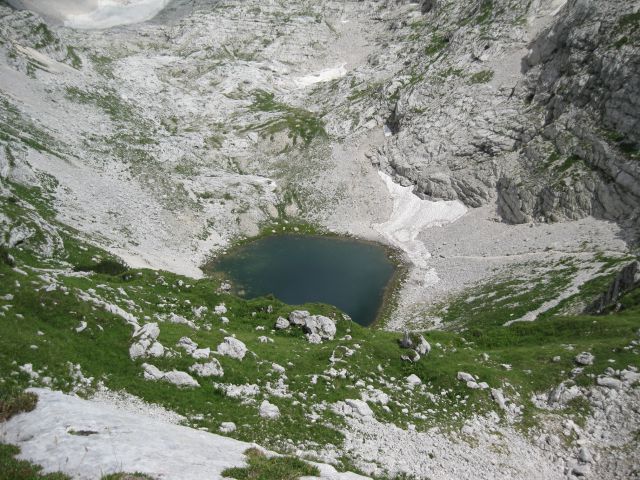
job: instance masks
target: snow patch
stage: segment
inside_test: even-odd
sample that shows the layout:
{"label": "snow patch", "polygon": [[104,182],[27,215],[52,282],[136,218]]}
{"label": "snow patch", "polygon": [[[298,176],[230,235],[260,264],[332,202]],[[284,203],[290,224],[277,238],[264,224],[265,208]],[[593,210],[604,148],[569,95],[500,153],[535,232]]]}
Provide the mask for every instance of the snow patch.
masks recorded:
{"label": "snow patch", "polygon": [[[459,201],[435,201],[423,200],[414,193],[412,186],[404,187],[394,182],[390,176],[383,172],[378,172],[385,184],[393,201],[393,210],[388,221],[374,225],[375,230],[382,234],[390,244],[404,251],[415,265],[422,268],[427,268],[427,260],[431,255],[427,250],[423,242],[419,240],[418,236],[423,229],[441,226],[453,222],[461,217],[467,212],[467,208]],[[435,282],[434,272],[428,272],[427,280],[431,283]]]}
{"label": "snow patch", "polygon": [[326,69],[295,79],[296,84],[301,88],[305,88],[318,83],[326,82],[340,78],[346,75],[347,71],[344,62],[342,65]]}

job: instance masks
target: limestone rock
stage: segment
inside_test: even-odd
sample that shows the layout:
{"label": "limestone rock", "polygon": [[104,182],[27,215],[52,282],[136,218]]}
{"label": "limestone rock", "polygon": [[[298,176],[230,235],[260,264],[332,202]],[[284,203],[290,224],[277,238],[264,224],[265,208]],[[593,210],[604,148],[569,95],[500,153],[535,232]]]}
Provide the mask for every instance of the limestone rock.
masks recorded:
{"label": "limestone rock", "polygon": [[218,353],[235,359],[242,360],[247,352],[247,348],[245,344],[239,340],[235,338],[231,337],[225,337],[223,342],[218,345],[217,350]]}
{"label": "limestone rock", "polygon": [[305,318],[305,322],[303,328],[308,335],[317,335],[322,339],[326,339],[330,340],[333,339],[336,333],[336,326],[334,321],[327,317],[320,315],[313,315]]}
{"label": "limestone rock", "polygon": [[168,382],[178,386],[187,387],[200,387],[199,383],[192,377],[188,373],[176,370],[172,370],[164,374],[162,379]]}
{"label": "limestone rock", "polygon": [[353,413],[358,415],[362,417],[373,417],[373,412],[366,402],[358,399],[346,399],[345,402],[347,405],[353,409]]}
{"label": "limestone rock", "polygon": [[286,329],[290,327],[290,322],[286,319],[282,317],[278,317],[275,324],[275,329],[280,330]]}
{"label": "limestone rock", "polygon": [[224,373],[223,369],[218,360],[214,358],[207,363],[202,364],[198,363],[193,365],[189,368],[190,371],[201,377],[222,377]]}
{"label": "limestone rock", "polygon": [[231,422],[222,422],[218,430],[222,433],[230,433],[234,432],[237,428],[235,423]]}
{"label": "limestone rock", "polygon": [[471,374],[464,372],[461,371],[457,373],[457,379],[461,381],[468,382],[475,382],[475,379]]}
{"label": "limestone rock", "polygon": [[405,378],[407,379],[406,380],[407,384],[412,388],[422,383],[421,379],[416,375],[412,374]]}
{"label": "limestone rock", "polygon": [[582,365],[587,366],[592,365],[595,359],[595,357],[589,352],[581,352],[575,357],[574,361],[580,365]]}
{"label": "limestone rock", "polygon": [[276,405],[272,404],[265,399],[261,404],[259,408],[259,414],[262,418],[273,419],[277,419],[280,415],[280,410]]}
{"label": "limestone rock", "polygon": [[304,325],[306,320],[310,315],[309,311],[299,310],[294,310],[289,315],[289,322],[294,325],[300,326]]}
{"label": "limestone rock", "polygon": [[616,390],[620,390],[622,387],[622,382],[618,379],[611,377],[598,377],[596,381],[597,384],[604,387]]}

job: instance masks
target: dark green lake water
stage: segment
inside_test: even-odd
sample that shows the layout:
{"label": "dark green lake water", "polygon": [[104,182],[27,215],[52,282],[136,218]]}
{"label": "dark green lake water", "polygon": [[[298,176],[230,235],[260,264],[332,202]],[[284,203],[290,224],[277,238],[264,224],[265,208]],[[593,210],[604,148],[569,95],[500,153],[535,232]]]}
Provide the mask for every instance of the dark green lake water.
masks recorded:
{"label": "dark green lake water", "polygon": [[238,247],[216,261],[215,270],[223,272],[233,281],[236,290],[244,290],[244,297],[251,298],[271,294],[288,304],[300,304],[310,302],[321,302],[339,307],[361,325],[370,325],[375,319],[383,300],[385,288],[393,276],[395,267],[382,246],[354,240],[331,237],[296,235],[278,235],[263,238]]}

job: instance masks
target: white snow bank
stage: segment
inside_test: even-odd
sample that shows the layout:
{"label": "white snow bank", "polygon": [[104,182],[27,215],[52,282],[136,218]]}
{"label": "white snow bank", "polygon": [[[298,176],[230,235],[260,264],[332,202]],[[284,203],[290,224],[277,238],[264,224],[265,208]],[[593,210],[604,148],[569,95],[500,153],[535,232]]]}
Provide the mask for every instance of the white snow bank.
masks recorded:
{"label": "white snow bank", "polygon": [[[254,445],[218,435],[168,423],[143,415],[138,415],[104,403],[98,403],[46,389],[29,389],[39,396],[36,410],[18,415],[0,426],[0,441],[18,445],[21,449],[20,457],[43,466],[45,472],[60,471],[79,479],[99,479],[105,474],[119,472],[141,472],[157,478],[189,480],[220,479],[223,469],[245,465],[244,451]],[[353,474],[339,474],[331,466],[321,465],[322,478],[341,480],[366,478]]]}
{"label": "white snow bank", "polygon": [[155,17],[171,0],[58,0],[54,2],[44,2],[40,0],[9,0],[10,4],[17,8],[22,8],[34,11],[50,19],[60,22],[69,27],[83,29],[101,29],[142,22]]}
{"label": "white snow bank", "polygon": [[343,65],[322,70],[321,71],[297,78],[295,81],[298,86],[302,88],[310,86],[315,84],[329,81],[340,78],[346,75],[347,71],[344,63]]}
{"label": "white snow bank", "polygon": [[377,172],[385,183],[393,201],[393,209],[390,217],[387,222],[374,225],[375,229],[384,236],[387,241],[394,246],[404,251],[416,266],[426,268],[427,264],[426,260],[431,256],[423,243],[417,237],[423,229],[439,226],[455,221],[467,212],[467,208],[459,201],[434,201],[424,200],[414,194],[411,186],[404,187],[394,182],[390,176],[383,172]]}

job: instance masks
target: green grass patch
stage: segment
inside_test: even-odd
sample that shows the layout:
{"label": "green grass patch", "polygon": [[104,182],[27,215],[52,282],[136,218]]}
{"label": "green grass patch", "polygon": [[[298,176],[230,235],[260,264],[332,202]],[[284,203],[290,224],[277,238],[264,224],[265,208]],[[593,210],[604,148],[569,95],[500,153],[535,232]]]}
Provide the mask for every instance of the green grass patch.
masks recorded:
{"label": "green grass patch", "polygon": [[300,139],[304,145],[310,144],[313,139],[317,137],[326,137],[326,132],[324,126],[324,121],[317,115],[306,110],[288,105],[275,99],[275,94],[261,90],[257,90],[252,93],[254,101],[250,108],[251,111],[258,112],[273,113],[278,114],[265,122],[249,127],[248,130],[255,130],[266,136],[273,138],[274,134],[284,131],[288,131],[288,136],[295,146]]}
{"label": "green grass patch", "polygon": [[294,457],[267,457],[259,449],[248,449],[245,453],[248,463],[248,467],[229,468],[222,472],[223,477],[239,480],[296,480],[303,476],[319,476],[320,473],[317,467],[311,465],[304,461]]}
{"label": "green grass patch", "polygon": [[0,480],[34,480],[38,479],[55,480],[70,480],[70,477],[61,473],[41,474],[42,468],[29,462],[21,460],[18,460],[14,457],[20,453],[20,449],[14,446],[0,443]]}
{"label": "green grass patch", "polygon": [[494,75],[494,70],[482,70],[484,71],[477,72],[473,74],[469,78],[469,82],[472,84],[477,84],[488,83],[493,79]]}

